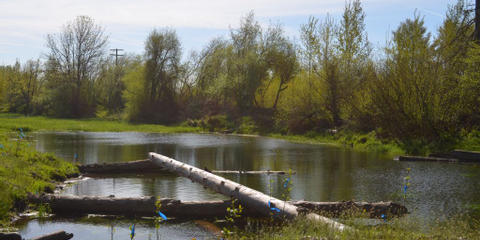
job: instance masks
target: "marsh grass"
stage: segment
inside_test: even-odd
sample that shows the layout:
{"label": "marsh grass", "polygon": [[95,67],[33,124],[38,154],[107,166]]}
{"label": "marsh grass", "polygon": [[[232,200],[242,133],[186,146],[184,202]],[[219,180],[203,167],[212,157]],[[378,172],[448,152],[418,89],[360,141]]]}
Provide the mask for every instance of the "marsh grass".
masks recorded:
{"label": "marsh grass", "polygon": [[21,139],[18,132],[7,132],[0,130],[0,221],[0,225],[4,225],[9,224],[9,217],[16,211],[22,211],[26,206],[24,201],[28,193],[41,193],[47,191],[52,191],[55,187],[55,181],[66,180],[67,176],[77,172],[78,170],[74,165],[56,157],[48,153],[41,153],[35,150],[28,139],[28,135]]}
{"label": "marsh grass", "polygon": [[282,139],[297,143],[320,144],[329,144],[348,147],[360,151],[381,153],[389,156],[400,155],[406,152],[397,144],[391,141],[381,141],[376,135],[374,131],[366,134],[345,132],[340,131],[335,134],[309,132],[304,135],[289,135],[271,134],[268,136],[275,138]]}
{"label": "marsh grass", "polygon": [[281,223],[263,222],[262,224],[250,223],[245,227],[243,231],[238,231],[228,239],[277,239],[275,240],[300,239],[310,240],[317,239],[387,239],[399,240],[408,239],[479,239],[480,222],[476,219],[465,216],[459,216],[445,221],[439,222],[433,226],[427,228],[421,221],[410,218],[394,218],[386,221],[380,220],[374,220],[374,224],[365,224],[364,221],[358,221],[358,216],[341,216],[338,220],[351,226],[356,230],[340,232],[333,230],[327,225],[309,220],[304,217],[300,217],[294,220]]}

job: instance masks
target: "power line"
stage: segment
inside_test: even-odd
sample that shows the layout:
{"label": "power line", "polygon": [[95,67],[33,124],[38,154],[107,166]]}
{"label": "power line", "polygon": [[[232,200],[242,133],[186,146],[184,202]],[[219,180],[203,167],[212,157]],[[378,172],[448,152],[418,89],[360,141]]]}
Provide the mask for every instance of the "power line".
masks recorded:
{"label": "power line", "polygon": [[111,56],[115,56],[115,64],[117,67],[118,63],[118,57],[123,56],[125,56],[120,54],[119,55],[119,51],[123,51],[123,49],[120,49],[116,48],[114,49],[110,49],[110,51],[115,51],[115,54],[110,54]]}

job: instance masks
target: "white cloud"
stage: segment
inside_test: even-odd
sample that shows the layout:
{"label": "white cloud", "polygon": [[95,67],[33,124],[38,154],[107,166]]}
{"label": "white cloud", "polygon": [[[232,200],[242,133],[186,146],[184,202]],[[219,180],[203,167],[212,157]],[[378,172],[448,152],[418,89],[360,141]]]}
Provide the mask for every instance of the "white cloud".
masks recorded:
{"label": "white cloud", "polygon": [[162,0],[158,1],[144,0],[104,0],[85,0],[81,1],[71,0],[46,0],[42,1],[24,0],[2,0],[0,4],[0,29],[11,24],[23,28],[51,31],[78,15],[87,15],[92,17],[100,23],[107,25],[112,24],[151,26],[188,27],[225,29],[238,23],[239,18],[253,9],[258,17],[274,17],[319,14],[341,10],[345,0],[299,0],[295,1],[287,0],[239,0],[235,1],[219,0]]}
{"label": "white cloud", "polygon": [[[64,24],[80,15],[86,15],[92,17],[99,24],[105,27],[106,33],[110,36],[111,43],[119,47],[124,47],[136,52],[141,52],[144,40],[150,30],[157,27],[170,27],[178,29],[195,29],[206,32],[201,36],[188,34],[189,39],[181,39],[186,45],[186,50],[203,46],[206,42],[199,40],[210,37],[209,33],[226,32],[230,27],[234,28],[238,26],[240,18],[252,10],[263,26],[267,25],[270,19],[285,24],[285,29],[288,35],[295,36],[301,19],[307,20],[309,15],[323,15],[329,13],[336,15],[343,11],[345,0],[206,0],[0,0],[0,45],[1,51],[0,62],[10,62],[18,56],[23,60],[27,58],[35,58],[44,50],[46,34],[59,32]],[[367,12],[367,22],[370,15],[369,11],[387,14],[395,13],[399,7],[413,10],[417,8],[437,13],[438,6],[455,0],[426,0],[422,1],[414,0],[362,0],[364,7]],[[382,16],[378,23],[390,24],[387,16]],[[27,48],[20,48],[21,44]]]}

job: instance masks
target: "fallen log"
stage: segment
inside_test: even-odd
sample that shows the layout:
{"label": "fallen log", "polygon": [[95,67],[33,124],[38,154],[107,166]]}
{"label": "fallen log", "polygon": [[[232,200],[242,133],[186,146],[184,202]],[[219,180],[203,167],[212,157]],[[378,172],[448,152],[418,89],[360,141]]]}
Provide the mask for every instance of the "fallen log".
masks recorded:
{"label": "fallen log", "polygon": [[[29,196],[29,201],[37,204],[41,203],[49,205],[53,213],[61,215],[79,215],[92,214],[117,215],[147,217],[155,216],[157,198],[153,197],[123,198],[86,196],[62,196],[49,194],[39,196],[33,195]],[[383,214],[387,216],[401,216],[408,212],[406,208],[399,204],[391,202],[380,202],[374,203],[346,201],[338,202],[288,201],[296,207],[302,207],[304,212],[327,213],[330,215],[337,216],[346,211],[364,211],[372,217],[379,217]],[[226,216],[227,208],[231,206],[231,200],[199,201],[183,201],[166,198],[160,199],[161,208],[159,210],[170,218],[187,219],[221,218]],[[256,210],[246,207],[243,212],[244,216],[255,217],[260,215]]]}
{"label": "fallen log", "polygon": [[292,204],[298,207],[305,208],[316,213],[323,214],[327,213],[328,214],[337,217],[344,213],[354,212],[362,212],[368,214],[372,218],[382,218],[382,215],[390,217],[393,216],[401,216],[408,213],[408,211],[406,207],[400,204],[392,202],[374,202],[376,203],[362,202],[347,201],[337,202],[322,202],[300,201],[293,201]]}
{"label": "fallen log", "polygon": [[[177,174],[188,178],[195,182],[199,183],[206,187],[230,197],[237,199],[248,208],[254,209],[264,216],[269,216],[284,217],[290,219],[297,217],[300,209],[293,205],[272,197],[250,188],[203,170],[156,153],[150,152],[149,157],[155,164],[170,171],[177,173]],[[337,222],[325,217],[320,216],[314,213],[308,213],[307,218],[327,224],[337,230],[342,231],[349,228],[345,225]]]}
{"label": "fallen log", "polygon": [[0,231],[0,240],[22,240],[22,238],[20,234],[15,232],[5,233],[1,233]]}
{"label": "fallen log", "polygon": [[31,239],[33,240],[67,240],[73,238],[73,234],[71,233],[67,233],[64,231],[60,231],[56,232],[38,237],[36,238]]}
{"label": "fallen log", "polygon": [[450,158],[431,157],[413,156],[399,156],[395,158],[394,159],[394,160],[403,161],[416,161],[433,162],[456,162],[460,161],[458,159]]}
{"label": "fallen log", "polygon": [[[139,160],[126,162],[114,163],[91,164],[78,166],[80,172],[84,174],[103,174],[129,174],[152,173],[165,172],[164,169],[154,164],[151,160],[147,159],[148,160]],[[268,170],[262,171],[222,170],[211,170],[205,169],[208,171],[219,174],[276,174],[283,175],[290,173],[287,171],[274,171]],[[293,171],[292,174],[296,174]]]}
{"label": "fallen log", "polygon": [[80,172],[84,174],[108,174],[131,173],[148,173],[165,171],[160,167],[154,164],[150,160],[139,160],[126,162],[114,163],[92,164],[78,166]]}
{"label": "fallen log", "polygon": [[[289,174],[289,172],[287,171],[273,171],[269,170],[263,171],[251,171],[225,170],[213,170],[210,172],[217,174],[268,174],[266,175],[273,174],[284,175]],[[293,172],[290,174],[295,174],[295,172]]]}
{"label": "fallen log", "polygon": [[444,158],[457,159],[457,161],[462,162],[479,162],[480,164],[480,152],[469,151],[461,150],[455,150],[448,153],[435,153],[428,155],[431,157]]}

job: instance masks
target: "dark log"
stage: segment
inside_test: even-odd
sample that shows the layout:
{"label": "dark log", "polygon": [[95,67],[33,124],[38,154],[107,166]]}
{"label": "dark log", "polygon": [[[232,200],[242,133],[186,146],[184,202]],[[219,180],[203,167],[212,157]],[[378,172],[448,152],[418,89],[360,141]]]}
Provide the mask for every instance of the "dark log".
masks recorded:
{"label": "dark log", "polygon": [[399,156],[394,159],[394,160],[403,161],[418,161],[443,162],[456,162],[460,161],[458,159],[450,158],[431,157],[413,156]]}
{"label": "dark log", "polygon": [[36,238],[31,239],[33,240],[67,240],[73,238],[73,234],[71,233],[67,233],[64,231],[60,231],[56,232],[38,237]]}
{"label": "dark log", "polygon": [[[29,197],[30,202],[37,203],[47,203],[54,213],[62,215],[89,214],[117,215],[132,216],[155,216],[155,205],[156,199],[152,197],[124,198],[104,197],[59,196],[55,195],[49,195],[33,196]],[[307,212],[326,213],[336,216],[346,211],[353,210],[365,211],[370,214],[370,217],[379,217],[383,214],[389,216],[400,216],[408,212],[406,208],[399,204],[391,202],[378,202],[374,203],[346,201],[342,202],[321,202],[299,201],[289,201],[289,203]],[[231,206],[231,200],[201,201],[183,201],[165,198],[160,199],[161,206],[160,211],[170,218],[188,219],[219,218],[225,217],[227,208]],[[252,208],[245,207],[243,214],[250,217],[257,217],[262,215],[259,212]]]}
{"label": "dark log", "polygon": [[86,174],[108,174],[131,173],[145,173],[160,172],[165,171],[160,167],[159,167],[151,162],[152,161],[148,160],[141,160],[125,162],[117,163],[110,163],[96,164],[82,165],[78,166],[80,172]]}
{"label": "dark log", "polygon": [[0,240],[22,240],[22,238],[20,234],[15,232],[9,233],[1,233],[0,231]]}
{"label": "dark log", "polygon": [[[247,171],[229,170],[212,170],[211,172],[215,174],[267,174],[267,175],[272,174],[285,175],[290,173],[287,171],[272,171],[268,170],[264,171]],[[295,174],[295,172],[292,172],[292,174]]]}
{"label": "dark log", "polygon": [[449,153],[438,153],[430,154],[431,157],[445,158],[456,159],[460,162],[479,162],[480,164],[480,152],[469,151],[461,150],[455,150]]}
{"label": "dark log", "polygon": [[325,213],[337,217],[344,213],[351,211],[356,212],[364,212],[368,214],[372,218],[380,218],[384,215],[390,217],[397,216],[401,216],[408,213],[408,211],[406,207],[400,204],[392,202],[374,202],[376,203],[362,202],[347,201],[339,202],[321,202],[299,201],[290,202],[298,207],[306,208],[309,211],[313,211],[320,214]]}
{"label": "dark log", "polygon": [[[155,164],[177,174],[188,178],[206,187],[230,197],[236,198],[241,203],[248,208],[254,209],[265,216],[272,216],[272,210],[273,209],[277,208],[279,209],[278,213],[273,214],[276,217],[283,217],[293,219],[299,215],[299,209],[295,206],[240,184],[195,167],[185,163],[180,162],[176,160],[156,153],[150,152],[149,157]],[[335,230],[342,231],[350,228],[343,224],[322,216],[310,212],[306,217],[309,219],[323,223],[328,225]]]}
{"label": "dark log", "polygon": [[[139,160],[126,162],[116,163],[91,164],[78,166],[80,172],[84,174],[102,175],[109,174],[126,174],[128,173],[133,174],[150,173],[167,172],[164,169],[154,164],[151,160],[147,159],[148,160]],[[264,171],[248,171],[226,170],[211,170],[212,173],[223,174],[276,174],[283,175],[288,174],[288,171],[272,171],[268,170]],[[293,171],[292,174],[296,174]]]}

